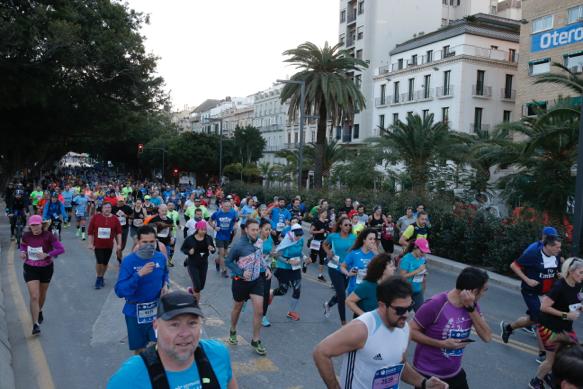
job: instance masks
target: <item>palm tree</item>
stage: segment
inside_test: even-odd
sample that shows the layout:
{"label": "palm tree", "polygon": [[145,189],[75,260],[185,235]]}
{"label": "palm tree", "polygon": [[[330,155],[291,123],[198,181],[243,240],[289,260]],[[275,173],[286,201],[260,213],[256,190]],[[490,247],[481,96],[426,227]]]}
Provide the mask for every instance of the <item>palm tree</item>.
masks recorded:
{"label": "palm tree", "polygon": [[274,176],[274,166],[268,162],[260,162],[258,165],[259,172],[260,176],[264,181],[264,185],[268,186],[269,187]]}
{"label": "palm tree", "polygon": [[438,159],[451,159],[446,150],[450,147],[451,137],[446,123],[440,122],[434,123],[434,115],[430,114],[423,118],[416,114],[408,114],[406,122],[398,121],[387,130],[381,129],[381,137],[373,139],[370,142],[376,142],[380,148],[386,150],[385,159],[395,162],[403,162],[412,181],[413,191],[421,197],[425,196],[429,172],[431,164]]}
{"label": "palm tree", "polygon": [[[284,55],[289,57],[284,61],[295,65],[299,71],[290,78],[294,81],[303,81],[305,85],[306,98],[304,107],[300,107],[300,84],[285,84],[280,96],[282,103],[289,101],[290,105],[288,114],[291,119],[295,119],[300,109],[307,115],[318,115],[317,134],[315,147],[320,151],[317,155],[323,155],[326,142],[326,129],[328,120],[332,121],[332,126],[339,125],[345,121],[350,122],[354,115],[355,110],[363,110],[365,106],[365,99],[362,93],[349,74],[367,68],[368,64],[362,60],[350,56],[348,51],[341,49],[341,44],[331,46],[326,42],[322,49],[310,42],[306,42],[293,49],[285,51]],[[315,163],[314,186],[319,189],[322,185],[323,160],[316,158]]]}
{"label": "palm tree", "polygon": [[345,159],[345,153],[341,146],[337,143],[336,139],[330,142],[325,142],[323,149],[324,150],[323,155],[319,155],[319,149],[315,143],[309,143],[304,151],[306,157],[313,161],[321,160],[322,165],[322,177],[326,178],[327,183],[328,182],[333,168],[336,163],[344,159]]}
{"label": "palm tree", "polygon": [[567,73],[568,74],[560,73],[549,73],[537,76],[537,79],[535,80],[535,84],[549,83],[556,84],[567,87],[578,95],[583,95],[583,79],[576,74],[572,72],[569,68],[560,63],[554,62],[552,65],[557,68]]}

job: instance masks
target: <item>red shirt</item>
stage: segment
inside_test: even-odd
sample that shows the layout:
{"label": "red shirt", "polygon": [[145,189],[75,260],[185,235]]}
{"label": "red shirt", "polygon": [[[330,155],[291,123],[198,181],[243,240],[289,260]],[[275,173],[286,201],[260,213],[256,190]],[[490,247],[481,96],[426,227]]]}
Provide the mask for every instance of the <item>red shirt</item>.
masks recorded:
{"label": "red shirt", "polygon": [[113,215],[106,217],[101,214],[95,214],[90,221],[88,229],[88,234],[94,236],[94,248],[113,248],[114,243],[114,239],[117,235],[122,233],[122,229],[118,218]]}
{"label": "red shirt", "polygon": [[106,196],[104,199],[104,203],[106,202],[111,204],[113,208],[117,206],[117,197],[113,196],[113,197]]}

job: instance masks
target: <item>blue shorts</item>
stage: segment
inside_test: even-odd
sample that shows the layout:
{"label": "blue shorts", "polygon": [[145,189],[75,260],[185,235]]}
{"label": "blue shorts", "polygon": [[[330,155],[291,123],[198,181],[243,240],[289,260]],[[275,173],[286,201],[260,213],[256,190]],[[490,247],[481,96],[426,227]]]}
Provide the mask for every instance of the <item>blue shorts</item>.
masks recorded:
{"label": "blue shorts", "polygon": [[524,301],[527,307],[526,313],[534,323],[539,323],[540,311],[540,307],[541,303],[540,298],[538,294],[533,292],[527,292],[523,290],[521,292]]}
{"label": "blue shorts", "polygon": [[142,324],[137,324],[137,318],[133,316],[124,315],[125,317],[128,335],[128,339],[129,349],[133,351],[134,350],[145,348],[149,342],[156,342],[156,338],[152,323]]}

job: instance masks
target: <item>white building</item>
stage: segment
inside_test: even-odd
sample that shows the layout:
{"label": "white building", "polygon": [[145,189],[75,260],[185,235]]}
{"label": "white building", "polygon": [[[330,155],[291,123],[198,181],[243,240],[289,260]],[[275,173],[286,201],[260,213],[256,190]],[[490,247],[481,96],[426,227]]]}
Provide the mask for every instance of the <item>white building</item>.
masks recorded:
{"label": "white building", "polygon": [[178,128],[179,133],[190,131],[192,127],[191,126],[190,116],[193,108],[185,105],[182,110],[178,110],[171,113],[170,117],[173,124],[175,124]]}
{"label": "white building", "polygon": [[367,108],[355,116],[354,125],[344,129],[341,139],[345,142],[361,142],[368,137],[379,135],[373,120],[374,98],[373,80],[376,70],[380,67],[388,65],[388,54],[397,44],[447,25],[452,21],[458,20],[468,15],[480,13],[496,13],[498,0],[340,0],[339,40],[352,55],[369,62],[369,68],[364,71],[353,74],[355,82],[361,85],[362,91],[367,101]]}
{"label": "white building", "polygon": [[[253,96],[245,97],[227,97],[215,104],[213,100],[207,100],[204,104],[209,102],[208,107],[204,110],[197,108],[196,116],[192,114],[193,127],[193,131],[210,134],[222,134],[226,137],[232,136],[236,126],[231,127],[233,131],[229,131],[225,126],[224,118],[228,116],[231,120],[228,123],[232,122],[233,113],[243,113],[243,117],[245,116],[244,112],[249,108],[253,106]],[[245,119],[240,117],[241,121]]]}
{"label": "white building", "polygon": [[520,21],[484,14],[478,14],[469,18],[460,20],[445,27],[400,44],[390,52],[390,66],[380,66],[374,79],[374,127],[387,128],[398,120],[404,121],[409,113],[423,115],[434,114],[434,121],[440,120],[448,123],[452,131],[472,132],[478,129],[488,130],[501,122],[518,119],[515,113],[516,81],[519,41]]}

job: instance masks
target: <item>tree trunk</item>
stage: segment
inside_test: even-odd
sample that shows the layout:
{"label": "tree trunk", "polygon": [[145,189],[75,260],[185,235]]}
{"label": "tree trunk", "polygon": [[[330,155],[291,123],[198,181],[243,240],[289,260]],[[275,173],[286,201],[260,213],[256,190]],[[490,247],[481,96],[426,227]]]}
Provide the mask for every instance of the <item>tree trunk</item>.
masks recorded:
{"label": "tree trunk", "polygon": [[314,174],[314,189],[322,189],[322,181],[323,163],[322,158],[324,151],[325,145],[327,141],[326,137],[327,115],[327,111],[324,102],[321,102],[319,109],[319,116],[317,129],[316,150],[316,157],[314,163],[315,167]]}

